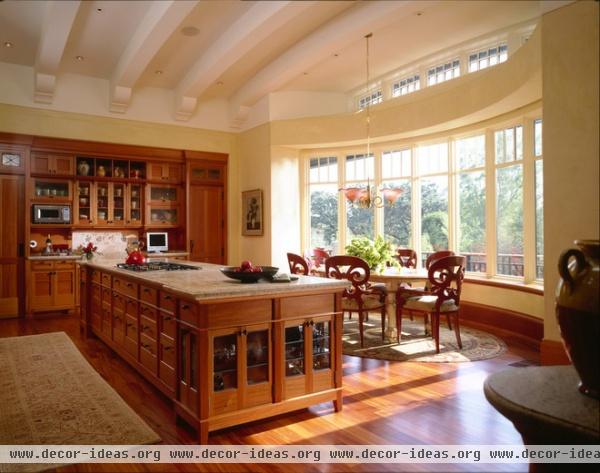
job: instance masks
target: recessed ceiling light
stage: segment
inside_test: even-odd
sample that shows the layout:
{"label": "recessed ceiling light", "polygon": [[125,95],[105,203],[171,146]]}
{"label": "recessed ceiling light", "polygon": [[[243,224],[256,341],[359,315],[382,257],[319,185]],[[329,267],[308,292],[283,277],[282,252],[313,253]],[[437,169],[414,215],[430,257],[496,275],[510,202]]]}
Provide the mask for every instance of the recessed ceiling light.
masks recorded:
{"label": "recessed ceiling light", "polygon": [[7,48],[11,48],[13,47],[13,43],[9,41],[5,41],[4,44],[5,47]]}
{"label": "recessed ceiling light", "polygon": [[197,28],[193,26],[188,26],[181,29],[181,31],[182,35],[187,36],[195,36],[199,34],[200,30]]}
{"label": "recessed ceiling light", "polygon": [[335,57],[339,57],[339,53],[334,53],[333,57],[334,56]]}
{"label": "recessed ceiling light", "polygon": [[162,75],[163,73],[163,71],[161,70],[156,70],[155,73],[157,75]]}
{"label": "recessed ceiling light", "polygon": [[415,12],[415,15],[418,16],[422,16],[423,14],[423,12],[422,11],[419,11]]}
{"label": "recessed ceiling light", "polygon": [[308,72],[303,72],[303,75],[306,75],[304,76],[308,75]]}
{"label": "recessed ceiling light", "polygon": [[85,59],[84,56],[80,55],[77,55],[75,58],[76,60],[80,62],[84,60]]}
{"label": "recessed ceiling light", "polygon": [[101,8],[97,8],[96,11],[100,13],[101,12],[104,10]]}
{"label": "recessed ceiling light", "polygon": [[220,86],[224,85],[224,82],[223,81],[219,81],[215,84]]}

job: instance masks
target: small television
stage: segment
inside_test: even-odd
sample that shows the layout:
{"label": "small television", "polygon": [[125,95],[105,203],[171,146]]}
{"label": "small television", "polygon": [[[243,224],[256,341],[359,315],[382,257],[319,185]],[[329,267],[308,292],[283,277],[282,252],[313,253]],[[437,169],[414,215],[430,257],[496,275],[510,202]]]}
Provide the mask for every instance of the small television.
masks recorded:
{"label": "small television", "polygon": [[168,234],[165,232],[147,232],[147,250],[149,253],[158,252],[164,252],[168,251]]}

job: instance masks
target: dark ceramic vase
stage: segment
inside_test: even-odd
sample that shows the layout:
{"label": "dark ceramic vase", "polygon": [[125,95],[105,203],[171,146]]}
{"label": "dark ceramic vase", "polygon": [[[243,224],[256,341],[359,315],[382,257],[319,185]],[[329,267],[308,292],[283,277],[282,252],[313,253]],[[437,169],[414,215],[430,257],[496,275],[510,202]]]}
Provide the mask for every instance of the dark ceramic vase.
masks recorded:
{"label": "dark ceramic vase", "polygon": [[595,398],[600,398],[600,308],[599,303],[600,281],[600,241],[594,240],[578,240],[574,242],[580,249],[570,249],[563,252],[560,257],[558,267],[561,278],[558,285],[556,295],[556,312],[561,333],[566,350],[581,380],[580,391]]}

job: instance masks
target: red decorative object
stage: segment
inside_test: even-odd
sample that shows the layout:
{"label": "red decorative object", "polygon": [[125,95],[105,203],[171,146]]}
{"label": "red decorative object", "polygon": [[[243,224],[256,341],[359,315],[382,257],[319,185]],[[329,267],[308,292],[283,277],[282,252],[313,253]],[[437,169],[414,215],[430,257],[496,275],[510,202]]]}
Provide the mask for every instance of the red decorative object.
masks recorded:
{"label": "red decorative object", "polygon": [[580,249],[569,249],[563,252],[559,258],[558,269],[561,277],[559,281],[556,293],[556,312],[562,338],[567,352],[581,380],[579,391],[594,398],[600,398],[600,349],[598,344],[600,336],[600,302],[599,298],[600,286],[600,240],[576,240],[575,243]]}

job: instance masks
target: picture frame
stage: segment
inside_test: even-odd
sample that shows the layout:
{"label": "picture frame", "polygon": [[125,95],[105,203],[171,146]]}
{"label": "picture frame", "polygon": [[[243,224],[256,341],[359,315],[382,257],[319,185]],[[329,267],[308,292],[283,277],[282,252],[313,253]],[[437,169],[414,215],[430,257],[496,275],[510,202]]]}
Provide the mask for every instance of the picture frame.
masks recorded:
{"label": "picture frame", "polygon": [[264,232],[263,203],[262,194],[262,190],[258,189],[245,191],[242,192],[242,236],[262,236]]}

